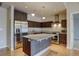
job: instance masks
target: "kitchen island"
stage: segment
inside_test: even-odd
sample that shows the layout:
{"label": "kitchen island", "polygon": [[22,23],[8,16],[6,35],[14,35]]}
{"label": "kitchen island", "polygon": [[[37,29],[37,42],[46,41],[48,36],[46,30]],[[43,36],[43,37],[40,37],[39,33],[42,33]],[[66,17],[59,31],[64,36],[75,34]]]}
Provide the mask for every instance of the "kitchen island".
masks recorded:
{"label": "kitchen island", "polygon": [[52,34],[31,34],[29,35],[23,36],[23,52],[28,55],[30,56],[34,56],[43,54],[45,52],[49,49],[49,45],[51,44],[51,40]]}

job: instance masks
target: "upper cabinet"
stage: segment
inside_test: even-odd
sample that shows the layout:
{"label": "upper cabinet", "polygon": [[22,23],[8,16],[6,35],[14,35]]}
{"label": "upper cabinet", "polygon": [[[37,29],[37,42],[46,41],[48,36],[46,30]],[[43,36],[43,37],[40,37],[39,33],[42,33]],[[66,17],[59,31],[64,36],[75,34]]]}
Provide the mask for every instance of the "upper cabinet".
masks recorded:
{"label": "upper cabinet", "polygon": [[40,22],[28,21],[28,27],[40,27]]}
{"label": "upper cabinet", "polygon": [[53,22],[42,22],[41,25],[41,27],[51,27],[51,23]]}
{"label": "upper cabinet", "polygon": [[14,19],[20,21],[26,21],[27,19],[27,13],[22,12],[17,10],[14,10]]}
{"label": "upper cabinet", "polygon": [[28,26],[31,27],[44,27],[42,28],[46,27],[44,28],[51,27],[51,23],[53,22],[40,22],[28,21]]}
{"label": "upper cabinet", "polygon": [[59,13],[59,19],[60,21],[66,19],[67,18],[66,15],[66,10],[65,10]]}
{"label": "upper cabinet", "polygon": [[65,10],[59,13],[59,19],[61,22],[61,24],[62,28],[66,28],[67,26],[67,19],[66,14],[66,10]]}
{"label": "upper cabinet", "polygon": [[62,20],[61,23],[62,27],[65,28],[67,27],[67,21],[66,20]]}

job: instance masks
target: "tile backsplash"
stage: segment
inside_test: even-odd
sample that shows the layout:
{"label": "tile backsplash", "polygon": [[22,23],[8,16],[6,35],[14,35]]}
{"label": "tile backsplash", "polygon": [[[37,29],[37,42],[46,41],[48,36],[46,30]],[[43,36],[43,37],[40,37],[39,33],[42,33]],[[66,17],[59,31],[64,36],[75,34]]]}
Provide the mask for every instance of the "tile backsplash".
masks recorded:
{"label": "tile backsplash", "polygon": [[35,28],[29,27],[28,29],[28,33],[40,32],[41,32],[41,28]]}
{"label": "tile backsplash", "polygon": [[51,28],[35,28],[29,27],[28,29],[28,33],[32,33],[39,32],[37,33],[42,32],[50,33],[55,32],[60,32],[60,30],[54,30],[54,29],[50,27]]}

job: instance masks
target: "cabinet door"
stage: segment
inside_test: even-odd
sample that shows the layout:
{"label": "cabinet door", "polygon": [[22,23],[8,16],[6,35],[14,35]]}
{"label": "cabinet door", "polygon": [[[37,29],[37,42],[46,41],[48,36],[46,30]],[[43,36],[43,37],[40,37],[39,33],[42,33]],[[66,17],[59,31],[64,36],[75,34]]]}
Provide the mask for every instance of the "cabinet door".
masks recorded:
{"label": "cabinet door", "polygon": [[24,14],[22,12],[20,13],[21,21],[25,20],[24,19]]}
{"label": "cabinet door", "polygon": [[27,19],[27,14],[23,12],[21,12],[21,16],[19,17],[21,17],[21,21],[26,21]]}
{"label": "cabinet door", "polygon": [[27,13],[22,12],[17,10],[15,10],[14,13],[14,19],[17,20],[22,21],[26,21],[27,19]]}
{"label": "cabinet door", "polygon": [[51,27],[51,22],[43,22],[45,23],[41,23],[41,27]]}
{"label": "cabinet door", "polygon": [[67,21],[66,20],[62,20],[61,23],[63,28],[66,28],[67,27],[67,23],[66,25]]}
{"label": "cabinet door", "polygon": [[30,56],[31,54],[31,42],[28,41],[28,38],[23,38],[23,52]]}
{"label": "cabinet door", "polygon": [[27,19],[27,13],[24,13],[24,15],[23,20],[26,21]]}
{"label": "cabinet door", "polygon": [[20,12],[15,10],[14,13],[14,19],[16,20],[20,20],[21,19],[21,15]]}
{"label": "cabinet door", "polygon": [[67,34],[61,34],[59,35],[60,43],[65,44],[66,44],[67,38]]}

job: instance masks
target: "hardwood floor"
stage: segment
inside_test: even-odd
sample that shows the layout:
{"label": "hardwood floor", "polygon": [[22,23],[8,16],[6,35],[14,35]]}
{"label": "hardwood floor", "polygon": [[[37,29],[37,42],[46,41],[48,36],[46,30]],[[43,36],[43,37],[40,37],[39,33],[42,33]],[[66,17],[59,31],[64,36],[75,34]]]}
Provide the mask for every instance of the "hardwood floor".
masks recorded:
{"label": "hardwood floor", "polygon": [[22,48],[17,49],[14,51],[10,51],[6,48],[7,49],[1,49],[0,52],[0,56],[24,56],[25,55],[22,50]]}
{"label": "hardwood floor", "polygon": [[75,50],[71,50],[67,49],[64,45],[60,44],[60,45],[51,44],[50,49],[49,49],[47,54],[47,52],[43,55],[46,56],[79,56],[79,51]]}
{"label": "hardwood floor", "polygon": [[[58,45],[54,44],[51,44],[49,50],[42,55],[43,56],[79,56],[79,51],[75,50],[69,50],[64,46],[62,44]],[[8,51],[8,49],[1,49],[0,52],[0,56],[28,56],[25,54],[24,53],[22,50],[22,48],[18,48],[20,49],[16,49],[15,51]]]}

